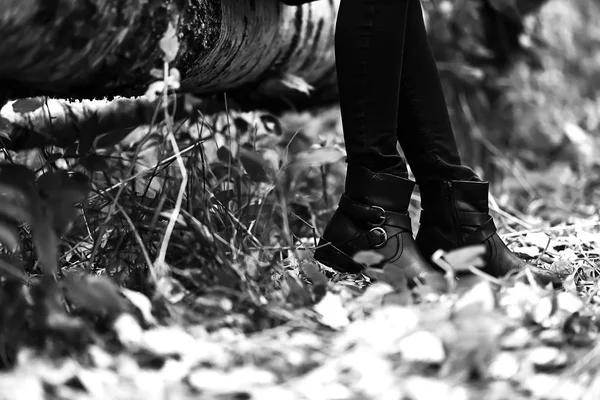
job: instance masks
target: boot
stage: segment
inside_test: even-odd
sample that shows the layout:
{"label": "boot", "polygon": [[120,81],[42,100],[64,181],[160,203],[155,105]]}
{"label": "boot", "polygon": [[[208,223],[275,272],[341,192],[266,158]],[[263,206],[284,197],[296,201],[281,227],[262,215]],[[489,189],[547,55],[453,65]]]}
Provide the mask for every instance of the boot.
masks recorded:
{"label": "boot", "polygon": [[415,183],[407,179],[388,173],[374,173],[358,164],[348,164],[345,192],[342,196],[338,208],[327,226],[315,252],[315,259],[331,268],[344,272],[359,273],[364,266],[353,261],[354,254],[362,250],[373,250],[383,255],[384,259],[378,266],[394,264],[406,271],[406,276],[409,282],[416,277],[422,277],[433,270],[417,249],[412,235],[411,222],[408,212],[409,202]]}
{"label": "boot", "polygon": [[[422,211],[419,230],[416,239],[417,246],[426,259],[430,260],[433,253],[439,249],[448,251],[463,246],[482,244],[486,245],[485,266],[482,270],[495,277],[501,277],[512,271],[519,270],[525,267],[527,263],[511,252],[496,232],[496,227],[492,218],[489,214],[488,201],[489,182],[471,181],[436,181],[420,185],[422,204]],[[533,268],[536,276],[541,272],[539,268]],[[550,278],[546,277],[539,280],[546,282]]]}

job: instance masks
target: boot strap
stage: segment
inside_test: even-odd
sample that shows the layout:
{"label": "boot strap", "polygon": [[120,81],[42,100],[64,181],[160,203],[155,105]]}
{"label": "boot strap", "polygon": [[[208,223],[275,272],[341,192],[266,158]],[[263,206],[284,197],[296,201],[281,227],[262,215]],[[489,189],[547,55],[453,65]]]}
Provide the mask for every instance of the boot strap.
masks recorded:
{"label": "boot strap", "polygon": [[351,199],[347,195],[343,194],[340,200],[339,207],[340,210],[353,217],[353,219],[369,226],[375,227],[383,225],[386,221],[386,211],[381,207],[362,204]]}
{"label": "boot strap", "polygon": [[358,236],[351,241],[353,246],[357,248],[379,248],[385,245],[388,239],[402,232],[410,232],[412,235],[412,227],[411,220],[407,212],[405,214],[387,211],[380,207],[362,204],[355,201],[343,194],[339,206],[340,210],[352,217],[353,220],[371,227],[368,231]]}
{"label": "boot strap", "polygon": [[[497,229],[492,217],[489,215],[484,213],[464,212],[458,212],[459,224],[462,226],[478,227],[478,229],[465,237],[464,242],[465,245],[481,244],[496,233]],[[447,220],[447,216],[444,216],[438,212],[421,212],[420,223],[423,224],[436,225],[443,221]]]}
{"label": "boot strap", "polygon": [[464,238],[464,245],[473,245],[480,244],[484,242],[496,233],[497,229],[493,220],[491,216],[488,216],[488,219],[484,223],[480,225],[478,229]]}

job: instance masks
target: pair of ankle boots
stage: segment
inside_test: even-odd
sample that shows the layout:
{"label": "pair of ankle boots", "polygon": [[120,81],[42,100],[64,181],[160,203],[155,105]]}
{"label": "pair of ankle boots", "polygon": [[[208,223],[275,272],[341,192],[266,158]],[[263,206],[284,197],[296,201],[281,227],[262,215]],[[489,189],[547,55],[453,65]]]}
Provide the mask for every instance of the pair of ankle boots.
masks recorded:
{"label": "pair of ankle boots", "polygon": [[362,250],[373,250],[384,256],[381,265],[393,264],[403,269],[408,280],[434,271],[429,262],[433,253],[439,249],[447,251],[469,245],[484,244],[486,248],[484,272],[496,277],[503,276],[510,271],[521,269],[527,264],[510,251],[498,235],[488,207],[488,183],[479,181],[436,181],[420,184],[422,212],[417,237],[413,239],[411,220],[408,214],[408,207],[415,183],[407,179],[387,173],[374,173],[360,165],[348,164],[345,191],[335,212],[326,229],[314,255],[316,260],[339,271],[354,273],[360,272],[363,266],[353,261],[353,255]]}

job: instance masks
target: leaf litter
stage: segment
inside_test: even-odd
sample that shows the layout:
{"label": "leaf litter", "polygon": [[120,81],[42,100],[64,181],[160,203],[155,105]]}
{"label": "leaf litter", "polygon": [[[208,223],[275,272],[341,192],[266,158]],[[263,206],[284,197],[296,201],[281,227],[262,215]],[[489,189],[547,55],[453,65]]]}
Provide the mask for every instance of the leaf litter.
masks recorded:
{"label": "leaf litter", "polygon": [[[600,392],[597,308],[600,301],[596,264],[600,253],[599,221],[570,219],[571,224],[504,235],[511,248],[537,266],[562,275],[563,288],[540,287],[525,274],[499,282],[476,276],[455,281],[452,290],[440,294],[420,285],[409,291],[406,280],[395,267],[371,268],[382,261],[375,253],[363,252],[355,256],[366,267],[365,274],[338,274],[298,251],[272,265],[247,253],[241,263],[214,271],[213,280],[199,293],[184,280],[195,271],[179,271],[158,281],[156,293],[122,289],[100,276],[81,277],[67,272],[62,285],[75,315],[69,317],[57,303],[51,306],[48,344],[41,348],[20,347],[15,368],[0,373],[0,399],[325,399],[501,399],[510,398],[595,399]],[[256,152],[242,148],[234,152],[221,150],[230,164],[239,161],[258,192],[270,192],[278,163],[263,163]],[[183,211],[176,225],[194,232],[191,241],[209,246],[219,239],[207,225]],[[479,263],[480,250],[469,248],[446,254],[445,259],[458,271]],[[322,169],[329,168],[329,156],[339,161],[340,152],[310,145],[305,159],[294,157]],[[293,173],[290,192],[311,199],[302,179]],[[258,283],[240,295],[238,285],[248,278]],[[299,248],[312,246],[312,238],[301,238]],[[94,314],[93,325],[79,314]],[[65,213],[65,225],[72,219]],[[160,214],[169,219],[169,210]],[[263,284],[271,293],[260,290]]]}
{"label": "leaf litter", "polygon": [[[395,299],[384,301],[389,294],[399,290],[384,282],[372,282],[364,275],[334,275],[335,279],[324,280],[324,275],[315,264],[305,264],[301,271],[324,293],[315,304],[310,304],[311,285],[290,277],[287,281],[295,282],[294,291],[306,291],[299,300],[313,315],[248,335],[233,327],[210,331],[201,324],[158,324],[152,309],[156,304],[138,291],[120,290],[131,311],[117,313],[111,329],[120,346],[118,351],[102,342],[88,346],[78,357],[49,357],[25,348],[20,351],[17,366],[11,371],[0,373],[0,399],[41,399],[46,398],[77,399],[137,398],[276,399],[431,399],[520,398],[587,399],[598,390],[596,368],[584,369],[585,373],[569,376],[569,368],[581,368],[582,355],[592,351],[598,331],[596,289],[588,287],[585,266],[578,263],[579,258],[571,261],[575,292],[536,286],[519,281],[499,287],[483,279],[472,280],[462,290],[418,303]],[[563,238],[556,236],[550,240],[539,236],[525,236],[524,242],[537,248],[548,247],[559,257],[566,249]],[[581,335],[590,337],[587,343],[577,339]],[[473,385],[473,378],[486,384]],[[296,299],[299,294],[287,293]]]}

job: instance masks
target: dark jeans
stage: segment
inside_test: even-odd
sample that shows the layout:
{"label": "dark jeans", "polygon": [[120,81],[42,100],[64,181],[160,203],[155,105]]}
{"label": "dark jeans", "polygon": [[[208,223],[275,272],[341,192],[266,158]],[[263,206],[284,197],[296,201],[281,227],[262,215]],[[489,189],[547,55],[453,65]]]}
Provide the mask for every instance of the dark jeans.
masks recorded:
{"label": "dark jeans", "polygon": [[374,172],[388,171],[405,177],[407,173],[405,160],[398,153],[396,146],[400,143],[418,183],[430,180],[479,180],[473,170],[461,164],[435,60],[429,44],[419,0],[342,0],[338,15],[335,42],[336,61],[342,118],[348,163],[358,163]]}

